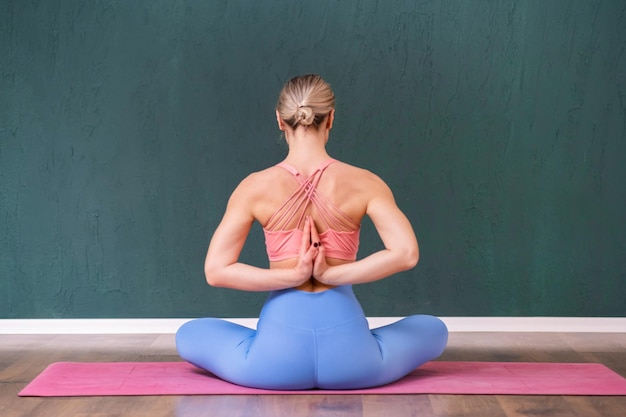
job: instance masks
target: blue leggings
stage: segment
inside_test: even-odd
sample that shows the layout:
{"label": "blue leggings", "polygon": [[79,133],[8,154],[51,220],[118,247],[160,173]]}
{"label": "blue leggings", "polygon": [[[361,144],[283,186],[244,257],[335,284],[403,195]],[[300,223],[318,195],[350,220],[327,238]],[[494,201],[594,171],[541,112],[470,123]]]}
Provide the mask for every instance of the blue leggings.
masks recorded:
{"label": "blue leggings", "polygon": [[183,359],[220,377],[235,384],[256,388],[282,390],[327,389],[356,389],[383,385],[398,380],[422,364],[439,356],[447,343],[448,332],[444,323],[436,317],[421,315],[410,316],[389,325],[370,330],[363,311],[352,290],[352,286],[347,285],[320,292],[307,292],[291,289],[272,292],[262,309],[256,330],[219,319],[211,318],[196,319],[185,324],[177,331],[176,341],[179,354]]}

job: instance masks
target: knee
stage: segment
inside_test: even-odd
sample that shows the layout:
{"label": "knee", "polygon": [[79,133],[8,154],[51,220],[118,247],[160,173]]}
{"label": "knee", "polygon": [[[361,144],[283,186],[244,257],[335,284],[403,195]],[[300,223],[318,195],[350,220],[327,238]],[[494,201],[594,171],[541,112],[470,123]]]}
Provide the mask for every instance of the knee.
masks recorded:
{"label": "knee", "polygon": [[448,337],[449,333],[446,324],[442,320],[437,317],[431,316],[425,316],[428,317],[428,327],[431,337],[432,345],[434,350],[437,357],[442,354],[446,346],[448,341]]}
{"label": "knee", "polygon": [[193,342],[195,333],[197,335],[197,329],[196,320],[192,320],[182,325],[177,331],[175,337],[176,348],[180,357],[186,360],[190,359],[193,355],[193,347],[197,344]]}
{"label": "knee", "polygon": [[437,317],[428,315],[418,315],[414,316],[410,316],[419,324],[416,327],[429,348],[429,350],[434,357],[438,357],[443,353],[448,341],[448,329],[445,323]]}

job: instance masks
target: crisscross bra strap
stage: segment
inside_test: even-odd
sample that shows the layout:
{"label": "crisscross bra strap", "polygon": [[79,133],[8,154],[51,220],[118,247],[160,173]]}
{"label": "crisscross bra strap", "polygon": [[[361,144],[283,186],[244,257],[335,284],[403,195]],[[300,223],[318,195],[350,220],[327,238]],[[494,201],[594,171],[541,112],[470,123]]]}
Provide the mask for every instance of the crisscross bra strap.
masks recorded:
{"label": "crisscross bra strap", "polygon": [[323,173],[327,167],[337,160],[330,159],[326,161],[307,178],[306,178],[293,167],[283,162],[276,165],[285,169],[291,173],[300,185],[281,206],[276,211],[270,218],[265,227],[266,230],[287,230],[287,228],[293,229],[293,220],[297,218],[296,228],[301,228],[303,223],[306,211],[310,204],[313,204],[318,214],[319,220],[326,228],[338,231],[354,231],[360,227],[333,203],[321,193],[317,191],[317,186]]}

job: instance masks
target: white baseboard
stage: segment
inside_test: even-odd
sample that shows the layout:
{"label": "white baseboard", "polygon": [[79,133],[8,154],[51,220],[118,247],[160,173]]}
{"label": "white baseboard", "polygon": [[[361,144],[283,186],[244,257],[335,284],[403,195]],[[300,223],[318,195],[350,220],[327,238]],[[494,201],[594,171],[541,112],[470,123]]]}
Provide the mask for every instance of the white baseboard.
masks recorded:
{"label": "white baseboard", "polygon": [[[559,332],[626,333],[626,317],[605,318],[583,317],[441,317],[448,327],[450,332]],[[179,327],[190,319],[0,319],[0,334],[174,334]],[[368,320],[372,328],[381,326],[397,321],[400,317],[370,317]],[[257,319],[250,318],[226,319],[252,328],[256,327]]]}

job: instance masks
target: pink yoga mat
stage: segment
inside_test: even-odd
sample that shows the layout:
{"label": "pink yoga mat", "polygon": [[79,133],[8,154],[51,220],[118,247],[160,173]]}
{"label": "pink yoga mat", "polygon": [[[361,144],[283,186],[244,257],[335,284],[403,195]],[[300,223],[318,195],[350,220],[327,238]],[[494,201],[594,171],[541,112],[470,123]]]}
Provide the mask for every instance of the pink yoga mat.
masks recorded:
{"label": "pink yoga mat", "polygon": [[337,391],[316,390],[300,391],[272,391],[248,388],[230,384],[184,362],[121,362],[79,363],[63,362],[52,364],[19,393],[20,396],[121,396],[144,395],[255,394],[511,394],[534,395],[626,395],[626,379],[601,364],[487,362],[451,362],[433,361],[422,366],[401,380],[386,386],[368,389]]}

